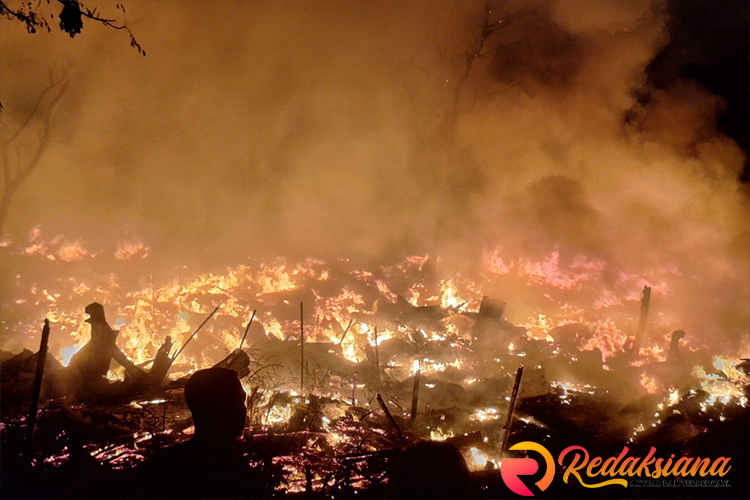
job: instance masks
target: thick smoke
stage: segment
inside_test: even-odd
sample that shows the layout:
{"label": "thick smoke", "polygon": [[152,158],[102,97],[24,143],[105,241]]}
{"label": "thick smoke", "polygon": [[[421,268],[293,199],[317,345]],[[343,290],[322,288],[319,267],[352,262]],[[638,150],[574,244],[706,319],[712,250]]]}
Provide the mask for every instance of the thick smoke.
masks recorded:
{"label": "thick smoke", "polygon": [[[90,25],[74,41],[57,32],[32,35],[4,20],[0,36],[3,72],[0,88],[6,124],[18,125],[53,71],[70,68],[70,88],[54,121],[53,142],[39,168],[15,198],[5,235],[21,241],[34,225],[101,247],[135,234],[152,246],[152,258],[221,265],[248,256],[290,255],[384,261],[403,254],[427,252],[466,266],[479,264],[484,249],[502,246],[507,255],[537,258],[557,249],[565,260],[583,254],[638,273],[673,268],[682,289],[670,291],[669,300],[684,325],[704,331],[746,332],[750,299],[747,188],[736,181],[746,159],[739,146],[716,131],[716,118],[726,103],[688,79],[667,88],[651,88],[645,69],[668,40],[666,6],[661,2],[610,1],[499,2],[488,17],[494,28],[462,84],[466,59],[482,29],[484,2],[224,2],[127,0],[128,20],[149,56],[140,58],[120,33]],[[456,85],[462,85],[455,111],[455,131],[447,131]]]}

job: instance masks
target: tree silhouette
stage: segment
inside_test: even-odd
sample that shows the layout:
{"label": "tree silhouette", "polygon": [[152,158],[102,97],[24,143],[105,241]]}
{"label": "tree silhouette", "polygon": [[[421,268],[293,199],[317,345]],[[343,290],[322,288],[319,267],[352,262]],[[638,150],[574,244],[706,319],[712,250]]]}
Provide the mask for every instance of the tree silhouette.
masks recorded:
{"label": "tree silhouette", "polygon": [[[532,9],[503,0],[486,0],[482,2],[465,2],[474,8],[462,22],[469,22],[466,26],[461,25],[458,37],[452,33],[451,25],[457,17],[451,15],[446,26],[436,26],[434,32],[434,49],[424,53],[417,53],[401,68],[404,74],[414,74],[413,84],[406,80],[404,88],[411,106],[413,127],[417,140],[414,168],[429,186],[439,202],[435,219],[437,239],[454,239],[457,233],[471,226],[471,211],[467,207],[475,193],[483,188],[482,172],[472,161],[470,150],[461,144],[459,133],[461,119],[477,105],[494,100],[494,95],[507,91],[519,83],[511,79],[477,80],[510,45],[514,35],[513,26],[530,16]],[[419,92],[425,82],[429,82],[431,92]]]}
{"label": "tree silhouette", "polygon": [[79,0],[38,0],[34,2],[27,0],[20,0],[15,8],[10,6],[12,0],[0,0],[0,15],[8,20],[23,23],[30,34],[33,34],[40,30],[51,31],[51,26],[56,15],[52,10],[53,5],[62,7],[57,14],[58,23],[60,30],[67,33],[73,38],[83,30],[84,20],[100,24],[112,29],[126,31],[130,38],[130,45],[136,49],[141,55],[146,56],[145,51],[135,37],[127,23],[125,6],[120,3],[115,4],[115,9],[121,13],[122,20],[102,16],[94,9],[89,9]]}
{"label": "tree silhouette", "polygon": [[[0,167],[2,174],[0,181],[0,236],[1,238],[12,198],[21,186],[30,176],[37,167],[49,143],[52,120],[56,109],[66,90],[68,83],[67,71],[60,78],[56,79],[50,73],[50,82],[40,94],[28,115],[16,130],[9,133],[0,113]],[[25,145],[32,140],[35,133],[39,135],[36,145],[31,154],[24,159],[20,153],[12,159],[10,153],[21,141]]]}

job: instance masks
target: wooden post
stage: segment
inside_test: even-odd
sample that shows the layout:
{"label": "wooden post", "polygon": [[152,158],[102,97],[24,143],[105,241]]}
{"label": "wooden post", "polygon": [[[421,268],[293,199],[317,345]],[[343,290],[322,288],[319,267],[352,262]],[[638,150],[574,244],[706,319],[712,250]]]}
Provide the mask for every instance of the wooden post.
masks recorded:
{"label": "wooden post", "polygon": [[636,356],[638,355],[644,336],[647,321],[649,313],[651,290],[649,285],[644,286],[641,302],[639,320],[632,349]]}
{"label": "wooden post", "polygon": [[300,302],[300,357],[301,355],[300,362],[301,369],[300,380],[300,394],[302,395],[304,392],[304,333],[303,310],[303,304],[304,303]]}
{"label": "wooden post", "polygon": [[34,433],[41,390],[46,360],[50,330],[49,320],[45,318],[44,323],[39,351],[37,357],[37,364],[32,393],[31,407],[29,411],[27,430],[27,451],[31,451],[33,436]]}
{"label": "wooden post", "polygon": [[511,424],[522,375],[524,366],[520,365],[517,371],[511,395],[505,426],[503,431],[500,449],[501,453],[505,452],[510,433]]}
{"label": "wooden post", "polygon": [[421,372],[421,365],[417,359],[417,368],[414,375],[413,388],[412,400],[410,420],[413,425],[416,420],[417,416],[418,403],[420,386]]}

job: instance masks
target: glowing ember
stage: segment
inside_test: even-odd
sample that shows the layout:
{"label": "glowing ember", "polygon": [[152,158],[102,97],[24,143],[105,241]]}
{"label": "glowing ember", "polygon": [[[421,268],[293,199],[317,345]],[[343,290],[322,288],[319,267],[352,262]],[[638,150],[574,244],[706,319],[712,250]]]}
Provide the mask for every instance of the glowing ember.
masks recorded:
{"label": "glowing ember", "polygon": [[656,379],[648,375],[645,372],[641,374],[640,382],[642,387],[646,389],[649,394],[656,394],[664,390],[663,389],[660,384],[656,380]]}
{"label": "glowing ember", "polygon": [[454,434],[452,430],[448,430],[447,433],[440,428],[430,430],[430,439],[434,441],[444,441],[449,438],[454,437]]}
{"label": "glowing ember", "polygon": [[718,402],[725,405],[735,399],[739,405],[745,407],[748,403],[744,388],[750,384],[750,378],[735,367],[741,363],[741,359],[715,356],[713,360],[713,367],[721,373],[707,373],[703,367],[697,366],[693,368],[692,375],[699,381],[701,389],[709,393],[709,398],[701,404],[704,411]]}
{"label": "glowing ember", "polygon": [[499,468],[499,460],[497,461],[484,452],[476,447],[470,447],[467,453],[463,453],[470,471],[484,470],[488,468]]}
{"label": "glowing ember", "polygon": [[495,420],[500,418],[499,412],[497,408],[488,408],[484,409],[479,409],[474,413],[470,415],[470,420],[480,421]]}

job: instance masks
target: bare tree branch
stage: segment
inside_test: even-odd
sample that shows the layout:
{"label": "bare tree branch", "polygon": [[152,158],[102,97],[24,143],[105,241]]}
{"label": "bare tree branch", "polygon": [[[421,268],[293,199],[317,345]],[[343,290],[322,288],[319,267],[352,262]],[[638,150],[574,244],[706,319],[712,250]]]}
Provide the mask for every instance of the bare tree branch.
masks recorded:
{"label": "bare tree branch", "polygon": [[58,81],[52,83],[43,90],[26,118],[13,135],[8,140],[1,143],[1,146],[12,143],[28,125],[37,112],[46,95],[61,83],[62,83],[65,76]]}
{"label": "bare tree branch", "polygon": [[[136,49],[141,55],[146,56],[145,51],[133,34],[127,22],[126,11],[124,5],[120,3],[115,4],[115,8],[122,13],[122,21],[112,18],[101,16],[95,8],[91,9],[85,6],[81,0],[54,0],[56,4],[62,6],[62,10],[57,14],[60,29],[73,37],[79,33],[83,26],[83,20],[87,19],[113,29],[126,31],[130,39],[130,45]],[[36,33],[39,28],[51,32],[50,21],[56,14],[46,12],[40,1],[33,5],[28,1],[21,1],[17,8],[11,8],[8,0],[0,0],[0,16],[23,23],[29,33]],[[53,0],[47,0],[47,5]]]}
{"label": "bare tree branch", "polygon": [[[9,140],[3,141],[0,145],[2,153],[3,186],[0,195],[0,236],[1,238],[12,198],[21,186],[36,169],[48,146],[51,133],[53,116],[67,89],[68,80],[67,72],[58,80],[53,82],[43,90],[31,113]],[[23,131],[27,130],[34,117],[40,113],[41,103],[46,95],[55,90],[54,96],[46,108],[41,127],[38,144],[34,153],[28,162],[24,165],[19,164],[15,173],[11,170],[11,166],[8,155],[8,151],[12,144],[18,140]]]}

